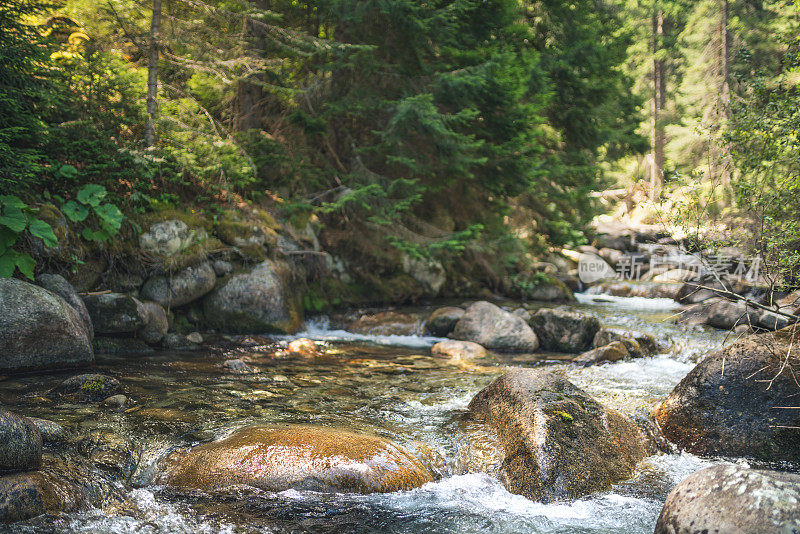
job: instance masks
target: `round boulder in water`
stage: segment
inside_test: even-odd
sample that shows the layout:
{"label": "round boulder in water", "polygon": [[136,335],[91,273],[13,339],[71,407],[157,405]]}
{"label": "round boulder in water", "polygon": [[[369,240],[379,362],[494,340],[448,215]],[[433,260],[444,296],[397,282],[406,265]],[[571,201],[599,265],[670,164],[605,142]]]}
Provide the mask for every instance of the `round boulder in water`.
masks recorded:
{"label": "round boulder in water", "polygon": [[476,343],[465,341],[447,340],[435,344],[431,349],[431,355],[436,356],[457,359],[463,359],[467,360],[484,357],[488,354],[485,348]]}
{"label": "round boulder in water", "polygon": [[505,373],[476,395],[467,407],[472,418],[483,421],[494,431],[503,450],[500,478],[510,492],[546,502],[566,498],[572,499],[597,491],[606,490],[614,483],[630,477],[637,463],[646,456],[644,437],[627,417],[602,405],[568,381],[551,373],[535,369],[517,369]]}
{"label": "round boulder in water", "polygon": [[457,323],[463,316],[465,312],[462,308],[454,307],[443,307],[436,310],[430,315],[426,322],[425,326],[426,332],[434,336],[444,337],[451,333],[454,329]]}
{"label": "round boulder in water", "polygon": [[34,424],[26,418],[7,411],[0,411],[0,472],[9,472],[24,471],[36,469],[40,466],[42,454],[42,437]]}
{"label": "round boulder in water", "polygon": [[538,337],[542,348],[548,350],[570,353],[579,353],[590,348],[594,337],[600,328],[599,319],[578,312],[560,308],[553,309],[541,309],[532,315],[529,323]]}
{"label": "round boulder in water", "polygon": [[656,525],[655,534],[696,534],[716,532],[724,533],[781,533],[792,534],[800,531],[800,475],[782,472],[750,469],[734,465],[719,465],[704,469],[690,476],[675,487],[668,497]]}
{"label": "round boulder in water", "polygon": [[485,301],[480,301],[472,304],[467,308],[465,314],[458,322],[451,336],[455,339],[475,342],[489,349],[516,352],[535,352],[539,347],[539,341],[536,335],[527,323],[520,317],[504,310],[495,305]]}
{"label": "round boulder in water", "polygon": [[196,447],[181,457],[170,458],[170,464],[159,482],[178,487],[207,490],[241,484],[253,486],[269,491],[283,491],[288,489],[362,493],[389,492],[412,489],[432,480],[431,475],[416,458],[399,446],[382,438],[323,427],[299,425],[281,427],[248,427],[237,431],[225,439]]}

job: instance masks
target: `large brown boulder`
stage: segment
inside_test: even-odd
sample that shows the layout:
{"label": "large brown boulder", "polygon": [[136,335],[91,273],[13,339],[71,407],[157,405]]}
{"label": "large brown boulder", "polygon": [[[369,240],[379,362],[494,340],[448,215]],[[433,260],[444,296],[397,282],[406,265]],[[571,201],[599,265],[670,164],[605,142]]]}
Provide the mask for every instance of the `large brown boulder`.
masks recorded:
{"label": "large brown boulder", "polygon": [[702,470],[690,476],[675,487],[668,497],[656,525],[655,534],[757,533],[779,533],[792,534],[800,532],[800,475],[774,471],[750,469],[734,465],[716,465]]}
{"label": "large brown boulder", "polygon": [[455,339],[474,342],[486,348],[491,349],[514,352],[535,352],[540,345],[537,336],[522,317],[503,310],[495,305],[485,301],[480,301],[472,304],[467,308],[465,314],[458,322],[451,336]]}
{"label": "large brown boulder", "polygon": [[95,361],[91,343],[91,334],[86,322],[77,310],[63,299],[49,290],[15,279],[0,279],[0,373],[87,365]]}
{"label": "large brown boulder", "polygon": [[431,475],[415,457],[397,445],[385,439],[323,427],[292,425],[280,427],[248,427],[237,431],[225,439],[196,447],[181,457],[173,458],[159,482],[177,487],[207,490],[241,484],[253,486],[269,491],[281,491],[289,489],[362,493],[389,492],[412,489],[432,480]]}
{"label": "large brown boulder", "polygon": [[800,398],[800,387],[797,382],[800,372],[800,355],[797,348],[800,337],[800,330],[793,332],[794,326],[779,331],[750,336],[706,357],[676,386],[667,398],[656,410],[655,416],[666,438],[695,454],[751,457],[767,460],[800,461],[800,410],[791,408],[797,406]]}
{"label": "large brown boulder", "polygon": [[503,449],[504,458],[500,470],[501,479],[508,490],[534,500],[549,501],[566,498],[576,498],[592,492],[608,489],[612,484],[630,477],[637,462],[647,456],[642,435],[627,417],[600,404],[584,392],[566,380],[546,371],[534,369],[516,369],[501,376],[479,393],[469,404],[469,413],[473,418],[482,419],[495,431]]}

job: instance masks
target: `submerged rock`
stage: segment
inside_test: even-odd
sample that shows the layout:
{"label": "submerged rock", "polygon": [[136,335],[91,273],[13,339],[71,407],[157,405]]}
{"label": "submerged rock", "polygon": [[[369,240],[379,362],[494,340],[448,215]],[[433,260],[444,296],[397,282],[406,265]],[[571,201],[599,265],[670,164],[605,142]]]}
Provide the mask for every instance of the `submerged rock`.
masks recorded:
{"label": "submerged rock", "polygon": [[299,338],[290,342],[287,347],[288,352],[295,355],[306,356],[306,357],[319,355],[320,351],[318,346],[314,341],[307,338]]}
{"label": "submerged rock", "polygon": [[0,522],[8,523],[22,520],[48,513],[52,514],[73,511],[85,502],[85,492],[66,480],[54,474],[43,471],[24,472],[0,476]]}
{"label": "submerged rock", "polygon": [[214,287],[216,280],[216,273],[209,262],[205,262],[198,265],[189,267],[169,276],[159,276],[151,278],[145,283],[141,290],[141,298],[156,302],[165,308],[178,307],[193,302],[210,292]]}
{"label": "submerged rock", "polygon": [[90,333],[79,313],[62,298],[48,290],[19,280],[3,278],[0,282],[0,372],[8,372],[65,367],[75,367],[89,364],[94,361]]}
{"label": "submerged rock", "polygon": [[800,475],[782,472],[750,469],[734,465],[717,465],[692,474],[675,487],[668,497],[656,525],[655,534],[752,533],[794,534],[800,531]]}
{"label": "submerged rock", "polygon": [[780,331],[749,336],[721,350],[706,356],[673,390],[667,398],[656,410],[655,416],[667,439],[696,454],[752,457],[765,460],[800,462],[800,410],[790,408],[799,405],[800,393],[797,378],[800,374],[800,353],[797,348],[800,332],[794,334],[792,326]]}
{"label": "submerged rock", "polygon": [[600,327],[598,319],[578,312],[558,308],[554,309],[540,309],[530,317],[529,323],[539,339],[541,348],[545,350],[570,353],[579,353],[590,348],[594,337]]}
{"label": "submerged rock", "polygon": [[210,326],[227,332],[239,333],[296,332],[302,324],[302,315],[299,301],[293,296],[283,279],[281,273],[288,268],[272,261],[266,260],[255,267],[250,273],[234,275],[222,286],[204,298],[204,308],[206,320]]}
{"label": "submerged rock", "polygon": [[40,466],[42,455],[42,438],[36,426],[28,419],[7,411],[0,411],[0,472],[6,472],[24,471],[36,469]]}
{"label": "submerged rock", "polygon": [[36,428],[40,433],[43,443],[53,443],[64,442],[69,438],[69,434],[63,426],[53,421],[30,417],[28,419]]}
{"label": "submerged rock", "polygon": [[94,335],[94,331],[91,319],[85,304],[73,287],[68,281],[61,276],[56,274],[42,274],[36,277],[36,284],[50,291],[63,299],[76,310],[86,326],[90,341]]}
{"label": "submerged rock", "polygon": [[182,350],[189,351],[198,349],[199,345],[189,340],[187,336],[179,333],[171,332],[165,335],[161,342],[163,347],[172,350]]}
{"label": "submerged rock", "polygon": [[439,337],[445,337],[453,331],[457,323],[463,316],[465,312],[464,309],[456,307],[444,307],[436,310],[429,316],[425,324],[425,331],[431,335]]}
{"label": "submerged rock", "polygon": [[485,348],[476,343],[465,341],[449,340],[437,343],[430,349],[433,356],[440,356],[455,359],[474,359],[484,357],[488,354]]}
{"label": "submerged rock", "polygon": [[51,395],[65,398],[74,402],[99,402],[117,393],[120,389],[120,382],[114,378],[105,375],[97,374],[83,374],[68,378],[51,391]]}
{"label": "submerged rock", "polygon": [[536,335],[530,327],[521,317],[505,311],[487,301],[480,301],[472,304],[467,308],[465,314],[458,322],[452,334],[452,338],[464,341],[471,341],[489,349],[517,352],[535,352],[539,347],[539,341]]}
{"label": "submerged rock", "polygon": [[476,395],[468,407],[471,417],[482,420],[495,430],[505,453],[500,469],[501,480],[509,491],[546,502],[564,498],[576,498],[589,493],[607,489],[614,483],[630,477],[637,462],[647,455],[640,432],[628,418],[617,412],[604,407],[584,392],[566,380],[546,371],[531,369],[517,369],[505,373]]}
{"label": "submerged rock", "polygon": [[103,334],[133,333],[145,326],[148,316],[146,309],[140,301],[131,296],[118,293],[93,293],[82,297],[92,319],[96,333]]}
{"label": "submerged rock", "polygon": [[223,488],[231,485],[244,484],[270,491],[283,491],[288,489],[362,493],[389,492],[412,489],[432,480],[431,475],[415,457],[397,445],[385,439],[323,427],[293,425],[282,427],[251,427],[240,429],[225,439],[196,447],[181,457],[170,459],[170,464],[158,482],[178,487],[206,490]]}

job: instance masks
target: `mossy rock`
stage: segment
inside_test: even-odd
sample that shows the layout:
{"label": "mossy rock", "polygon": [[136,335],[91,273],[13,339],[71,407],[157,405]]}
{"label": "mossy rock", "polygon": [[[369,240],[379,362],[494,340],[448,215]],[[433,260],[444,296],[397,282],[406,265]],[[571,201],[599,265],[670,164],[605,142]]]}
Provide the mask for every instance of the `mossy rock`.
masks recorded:
{"label": "mossy rock", "polygon": [[104,375],[92,373],[74,376],[64,381],[50,392],[50,396],[61,397],[77,402],[95,402],[103,400],[120,391],[120,383],[114,378]]}

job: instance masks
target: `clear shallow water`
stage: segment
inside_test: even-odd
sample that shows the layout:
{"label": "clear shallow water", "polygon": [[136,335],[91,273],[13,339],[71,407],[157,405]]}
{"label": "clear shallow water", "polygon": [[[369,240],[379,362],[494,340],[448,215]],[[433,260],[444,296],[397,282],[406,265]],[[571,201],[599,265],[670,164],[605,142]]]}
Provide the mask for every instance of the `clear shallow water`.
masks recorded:
{"label": "clear shallow water", "polygon": [[[34,519],[12,527],[18,532],[128,532],[133,533],[212,532],[515,532],[568,533],[651,533],[666,495],[683,478],[710,463],[688,454],[665,454],[645,459],[634,478],[619,484],[610,491],[569,502],[541,504],[507,492],[494,475],[498,458],[492,443],[479,426],[460,419],[473,395],[510,366],[542,366],[562,374],[609,406],[632,415],[650,409],[666,395],[704,353],[721,347],[727,338],[721,333],[664,322],[674,313],[674,303],[667,300],[580,295],[576,307],[599,318],[604,327],[653,334],[664,346],[663,355],[587,368],[576,367],[556,355],[520,355],[494,354],[469,366],[430,357],[428,348],[439,339],[415,335],[373,336],[329,328],[325,320],[309,321],[306,331],[293,337],[307,337],[323,342],[325,356],[309,359],[287,356],[278,345],[224,347],[216,352],[98,357],[98,371],[116,376],[135,405],[128,413],[108,413],[92,405],[66,405],[45,401],[43,394],[68,374],[52,374],[43,385],[41,376],[0,381],[0,399],[22,413],[63,422],[77,434],[107,429],[127,438],[134,452],[136,466],[130,479],[140,487],[125,491],[122,501],[80,513]],[[437,474],[437,481],[412,491],[362,496],[290,491],[277,494],[245,488],[235,494],[179,493],[149,484],[152,463],[167,451],[218,438],[246,425],[289,422],[328,425],[383,435],[408,448]],[[225,359],[243,357],[258,373],[235,375],[221,365]],[[425,315],[431,310],[417,308],[405,311]]]}

